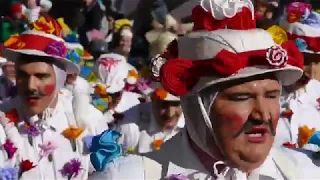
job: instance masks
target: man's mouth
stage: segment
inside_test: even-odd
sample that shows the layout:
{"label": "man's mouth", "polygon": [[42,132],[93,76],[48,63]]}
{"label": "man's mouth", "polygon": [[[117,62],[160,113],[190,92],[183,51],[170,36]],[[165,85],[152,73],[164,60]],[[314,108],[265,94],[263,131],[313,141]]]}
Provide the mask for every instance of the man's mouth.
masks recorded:
{"label": "man's mouth", "polygon": [[41,98],[39,97],[30,97],[32,96],[26,98],[28,104],[32,106],[35,105],[37,105],[39,101]]}
{"label": "man's mouth", "polygon": [[252,143],[264,143],[266,140],[266,134],[269,133],[269,129],[266,127],[257,126],[253,126],[250,130],[246,131],[245,134],[247,137],[249,142]]}

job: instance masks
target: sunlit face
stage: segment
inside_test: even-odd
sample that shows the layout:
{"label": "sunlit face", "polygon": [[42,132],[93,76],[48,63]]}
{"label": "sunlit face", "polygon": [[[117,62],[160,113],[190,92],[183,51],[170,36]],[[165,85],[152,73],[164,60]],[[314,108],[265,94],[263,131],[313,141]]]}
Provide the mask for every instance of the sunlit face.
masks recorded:
{"label": "sunlit face", "polygon": [[163,129],[173,129],[177,124],[180,117],[182,113],[182,109],[179,101],[164,101],[157,98],[153,98],[152,101],[152,105],[153,113],[160,125]]}
{"label": "sunlit face", "polygon": [[275,130],[278,122],[280,111],[279,99],[281,86],[279,84],[270,74],[269,77],[263,77],[231,86],[219,92],[211,109],[210,117],[215,134],[217,139],[217,143],[224,155],[226,159],[230,160],[233,165],[247,172],[260,166],[264,161],[268,155],[274,141]]}
{"label": "sunlit face", "polygon": [[17,76],[17,82],[18,92],[21,97],[24,104],[24,107],[30,115],[41,114],[55,99],[56,78],[54,70],[52,64],[44,62],[35,60],[30,62],[27,61],[16,64]]}
{"label": "sunlit face", "polygon": [[121,36],[119,46],[120,51],[124,54],[128,54],[129,53],[131,49],[132,37],[128,36]]}

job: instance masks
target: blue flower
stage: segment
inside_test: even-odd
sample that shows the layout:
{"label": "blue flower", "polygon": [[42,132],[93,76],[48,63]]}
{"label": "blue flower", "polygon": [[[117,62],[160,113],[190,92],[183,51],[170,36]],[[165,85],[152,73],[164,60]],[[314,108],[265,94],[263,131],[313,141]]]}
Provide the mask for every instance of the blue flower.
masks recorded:
{"label": "blue flower", "polygon": [[76,33],[70,33],[72,34],[68,34],[64,39],[66,42],[71,43],[78,43],[78,41],[79,43],[78,38]]}
{"label": "blue flower", "polygon": [[296,45],[299,49],[300,51],[304,51],[308,49],[308,46],[305,40],[300,38],[297,38],[295,41]]}
{"label": "blue flower", "polygon": [[308,141],[308,144],[312,144],[320,146],[320,131],[315,131],[317,132],[314,132],[311,136]]}
{"label": "blue flower", "polygon": [[302,23],[310,26],[315,28],[319,28],[320,26],[320,14],[316,12],[311,12],[311,13],[307,18],[302,21]]}
{"label": "blue flower", "polygon": [[104,99],[99,97],[95,97],[92,101],[92,103],[96,108],[102,112],[105,112],[108,108],[109,102]]}
{"label": "blue flower", "polygon": [[16,168],[8,167],[4,167],[6,168],[2,168],[0,171],[0,179],[3,180],[18,180],[18,169]]}
{"label": "blue flower", "polygon": [[90,74],[92,72],[92,68],[87,66],[82,66],[80,72],[80,76],[84,78],[84,79],[88,79],[87,78]]}
{"label": "blue flower", "polygon": [[81,59],[79,54],[78,54],[76,50],[71,50],[67,53],[66,58],[68,59],[74,63],[77,64],[79,64]]}
{"label": "blue flower", "polygon": [[118,132],[113,130],[106,130],[101,134],[92,138],[92,144],[90,148],[91,156],[90,154],[90,159],[92,164],[96,170],[96,171],[100,172],[105,170],[107,164],[111,162],[122,154],[122,150],[121,145],[117,144],[118,139],[122,135]]}

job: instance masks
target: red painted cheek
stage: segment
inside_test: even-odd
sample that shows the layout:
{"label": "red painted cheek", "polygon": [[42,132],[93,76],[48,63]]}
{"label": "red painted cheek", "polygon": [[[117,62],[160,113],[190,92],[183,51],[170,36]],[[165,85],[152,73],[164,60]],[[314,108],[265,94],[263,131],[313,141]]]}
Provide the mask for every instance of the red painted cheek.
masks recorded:
{"label": "red painted cheek", "polygon": [[229,124],[232,129],[233,132],[238,132],[242,128],[245,123],[245,121],[240,115],[236,114],[229,114],[231,115],[226,115],[226,117],[222,119],[226,122],[223,123]]}
{"label": "red painted cheek", "polygon": [[54,93],[55,89],[55,85],[47,85],[44,87],[44,91],[46,95],[52,95]]}

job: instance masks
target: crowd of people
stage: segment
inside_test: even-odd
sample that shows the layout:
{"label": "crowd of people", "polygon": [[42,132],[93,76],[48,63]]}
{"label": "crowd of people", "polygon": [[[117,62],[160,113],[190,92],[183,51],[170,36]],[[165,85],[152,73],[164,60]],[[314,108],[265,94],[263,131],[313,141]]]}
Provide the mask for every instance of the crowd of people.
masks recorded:
{"label": "crowd of people", "polygon": [[81,179],[85,180],[116,179],[164,179],[175,180],[210,179],[255,180],[280,179],[284,180],[307,179],[320,179],[320,122],[320,20],[319,3],[312,1],[292,2],[288,0],[207,0],[195,1],[184,18],[177,18],[171,13],[172,7],[164,0],[139,0],[133,13],[122,12],[118,1],[104,0],[59,1],[55,0],[13,0],[2,3],[0,60],[1,71],[0,82],[0,180],[35,179]]}

